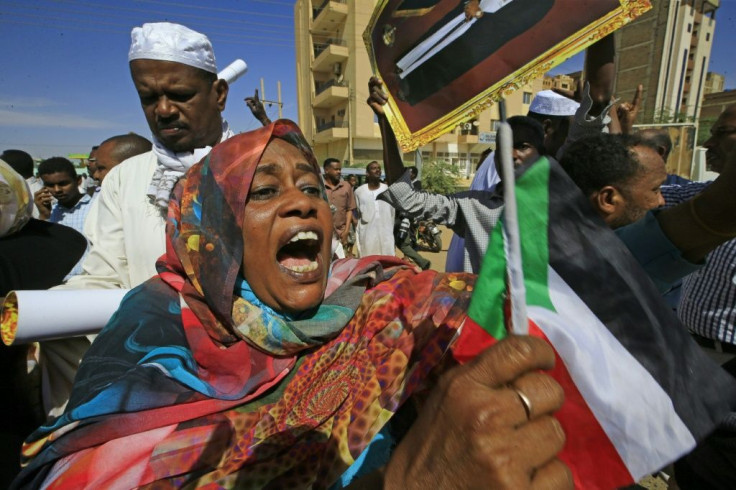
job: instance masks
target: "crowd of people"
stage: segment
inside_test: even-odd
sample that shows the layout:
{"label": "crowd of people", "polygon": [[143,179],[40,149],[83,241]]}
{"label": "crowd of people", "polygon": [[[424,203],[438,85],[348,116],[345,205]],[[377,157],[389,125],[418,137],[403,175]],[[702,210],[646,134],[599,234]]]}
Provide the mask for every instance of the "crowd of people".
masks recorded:
{"label": "crowd of people", "polygon": [[[416,168],[407,167],[383,108],[388,99],[378,78],[366,81],[383,140],[383,163],[369,162],[362,185],[342,179],[340,159],[329,158],[319,165],[297,125],[287,120],[269,121],[257,95],[247,101],[263,128],[235,135],[222,116],[228,96],[228,82],[218,79],[213,48],[206,36],[178,24],[156,23],[133,28],[129,56],[130,73],[152,135],[151,140],[135,134],[112,136],[92,149],[86,184],[67,158],[53,157],[38,164],[22,150],[6,150],[0,157],[0,176],[9,191],[0,203],[0,297],[20,289],[132,289],[99,336],[77,337],[2,348],[4,407],[2,481],[16,488],[109,488],[204,486],[235,488],[423,488],[571,488],[573,475],[557,456],[566,438],[553,413],[563,404],[563,388],[545,372],[555,364],[555,352],[539,338],[514,335],[489,348],[468,364],[456,365],[445,356],[466,319],[473,286],[505,204],[499,149],[482,160],[470,190],[443,196],[423,190]],[[736,105],[725,109],[706,142],[708,166],[721,175],[712,182],[692,182],[667,176],[665,163],[671,144],[664,132],[634,130],[638,103],[612,105],[613,36],[588,48],[584,89],[574,98],[548,91],[537,94],[528,114],[510,117],[514,171],[520,174],[542,159],[558,161],[606,226],[612,228],[663,295],[678,293],[675,309],[696,340],[725,370],[736,374],[736,192]],[[732,488],[736,483],[736,419],[726,418],[711,437],[674,465],[680,488]],[[412,248],[401,228],[414,220],[433,220],[455,232],[443,274]],[[395,257],[398,247],[411,262]]]}

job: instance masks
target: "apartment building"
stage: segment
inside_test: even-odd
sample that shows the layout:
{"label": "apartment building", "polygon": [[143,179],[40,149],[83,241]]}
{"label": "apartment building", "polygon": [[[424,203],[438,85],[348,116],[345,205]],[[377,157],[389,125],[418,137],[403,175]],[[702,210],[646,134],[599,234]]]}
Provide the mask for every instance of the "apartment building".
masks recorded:
{"label": "apartment building", "polygon": [[674,122],[698,119],[702,105],[715,26],[715,13],[720,4],[720,0],[652,0],[653,8],[630,24],[619,30],[616,38],[617,60],[616,95],[626,100],[631,100],[638,84],[643,84],[644,90],[639,120],[644,123]]}

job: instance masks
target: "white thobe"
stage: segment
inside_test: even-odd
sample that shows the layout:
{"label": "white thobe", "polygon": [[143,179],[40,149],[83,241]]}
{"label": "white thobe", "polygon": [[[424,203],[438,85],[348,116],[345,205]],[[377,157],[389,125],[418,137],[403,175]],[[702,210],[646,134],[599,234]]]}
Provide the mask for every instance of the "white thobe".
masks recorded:
{"label": "white thobe", "polygon": [[[86,222],[84,231],[91,245],[83,266],[84,273],[73,277],[66,283],[53,289],[121,289],[134,288],[156,274],[155,262],[165,251],[165,218],[162,211],[146,196],[157,161],[152,151],[125,160],[108,173]],[[42,342],[39,361],[42,372],[42,384],[44,407],[49,415],[59,415],[66,404],[79,361],[90,344],[90,339],[85,336]]]}
{"label": "white thobe", "polygon": [[100,191],[96,206],[90,212],[94,213],[93,218],[88,218],[89,226],[85,227],[85,232],[91,243],[90,253],[83,265],[84,274],[71,280],[64,287],[68,289],[133,288],[157,274],[154,263],[165,251],[165,217],[162,211],[152,203],[146,194],[157,162],[153,152],[147,152],[124,161],[109,172]]}
{"label": "white thobe", "polygon": [[389,188],[381,182],[378,189],[372,190],[365,184],[357,188],[354,193],[360,217],[356,231],[356,243],[359,256],[363,257],[369,255],[395,255],[393,230],[395,214],[394,208],[386,202],[376,200],[377,195]]}

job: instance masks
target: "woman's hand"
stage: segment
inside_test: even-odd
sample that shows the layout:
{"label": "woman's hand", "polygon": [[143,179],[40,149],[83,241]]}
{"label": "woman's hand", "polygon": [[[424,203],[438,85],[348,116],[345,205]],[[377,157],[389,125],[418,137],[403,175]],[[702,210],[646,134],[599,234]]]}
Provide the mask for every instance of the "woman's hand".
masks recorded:
{"label": "woman's hand", "polygon": [[470,0],[465,3],[464,11],[467,22],[475,18],[477,19],[481,18],[484,14],[483,10],[480,7],[480,0]]}
{"label": "woman's hand", "polygon": [[376,115],[380,118],[384,117],[385,113],[383,107],[388,101],[387,95],[383,92],[382,88],[383,84],[376,76],[370,78],[368,86],[369,92],[369,96],[366,102],[371,108]]}
{"label": "woman's hand", "polygon": [[469,364],[450,370],[438,383],[411,429],[394,452],[385,472],[385,488],[427,489],[476,488],[506,489],[531,488],[560,489],[573,487],[571,472],[556,456],[564,445],[565,436],[559,423],[551,414],[562,406],[563,390],[551,377],[536,371],[553,367],[555,358],[553,350],[546,342],[538,338],[513,336],[490,348]]}

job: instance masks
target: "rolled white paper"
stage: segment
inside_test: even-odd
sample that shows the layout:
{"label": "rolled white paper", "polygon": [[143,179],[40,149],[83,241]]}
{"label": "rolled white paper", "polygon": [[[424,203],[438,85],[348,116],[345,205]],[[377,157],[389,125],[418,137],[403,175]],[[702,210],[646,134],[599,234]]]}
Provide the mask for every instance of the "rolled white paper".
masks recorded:
{"label": "rolled white paper", "polygon": [[224,79],[228,84],[232,84],[234,82],[244,74],[246,73],[247,69],[247,65],[243,59],[237,59],[230,64],[218,73],[218,79]]}
{"label": "rolled white paper", "polygon": [[[97,290],[34,290],[12,291],[5,297],[0,314],[2,321],[0,328],[3,342],[7,345],[92,334],[101,331],[118,308],[121,301],[129,289],[101,289]],[[13,306],[17,307],[17,316],[11,313]]]}

